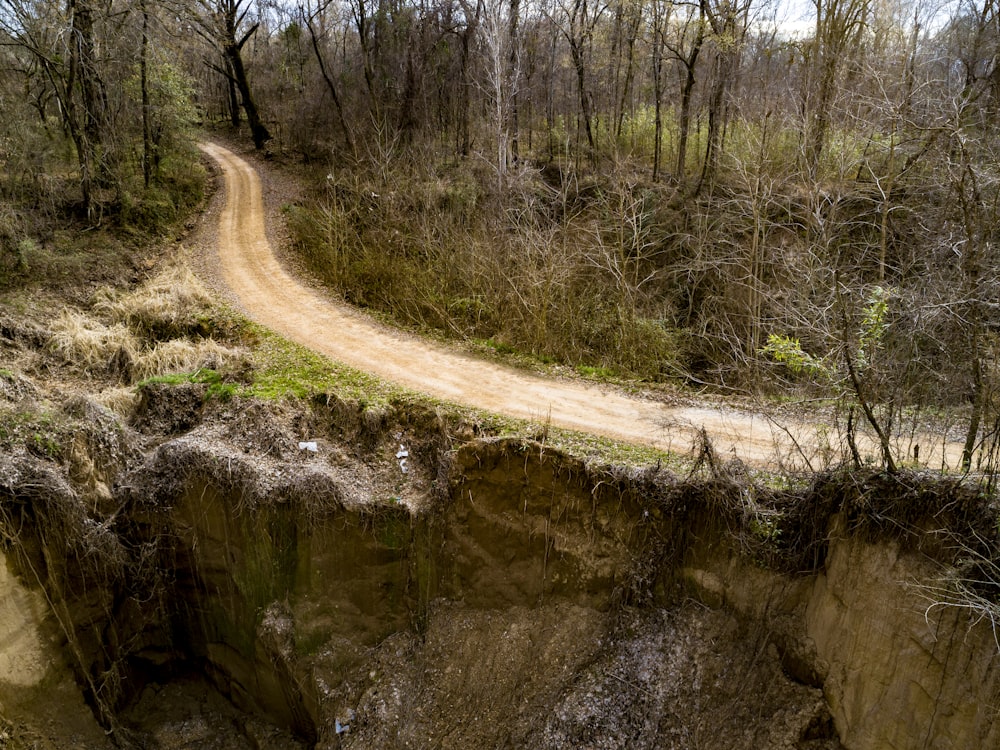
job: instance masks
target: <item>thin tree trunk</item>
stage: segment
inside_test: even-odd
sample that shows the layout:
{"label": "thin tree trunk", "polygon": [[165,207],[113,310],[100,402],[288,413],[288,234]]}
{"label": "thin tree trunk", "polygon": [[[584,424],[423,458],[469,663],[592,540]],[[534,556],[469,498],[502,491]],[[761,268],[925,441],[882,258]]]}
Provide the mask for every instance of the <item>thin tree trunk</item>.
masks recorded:
{"label": "thin tree trunk", "polygon": [[[89,68],[93,50],[92,21],[89,7],[84,0],[70,0],[72,32],[65,100],[65,122],[76,147],[80,174],[80,185],[83,211],[90,219],[93,209],[93,191],[96,145],[92,137],[95,132],[93,113],[89,111],[93,89],[92,83],[84,83],[90,76]],[[77,105],[75,92],[78,82],[83,96],[83,110],[82,123],[80,111]]]}
{"label": "thin tree trunk", "polygon": [[681,100],[678,118],[678,140],[677,157],[675,172],[678,181],[683,184],[686,178],[686,167],[690,128],[691,112],[691,103],[696,82],[696,65],[704,44],[705,34],[704,7],[699,5],[699,16],[697,20],[697,30],[690,51],[686,56],[682,56],[679,51],[673,51],[677,58],[684,67],[684,79],[681,91]]}
{"label": "thin tree trunk", "polygon": [[652,55],[652,64],[654,95],[654,140],[652,179],[655,183],[659,176],[662,145],[662,49],[659,27],[654,29]]}
{"label": "thin tree trunk", "polygon": [[622,135],[624,119],[632,89],[634,78],[634,67],[635,45],[637,38],[640,19],[639,13],[633,11],[626,23],[626,35],[625,44],[627,52],[626,54],[624,79],[620,87],[620,96],[618,97],[615,127],[615,138],[620,139]]}
{"label": "thin tree trunk", "polygon": [[577,79],[580,108],[589,149],[592,159],[596,159],[596,145],[592,125],[592,119],[591,104],[586,83],[586,68],[581,45],[571,40],[570,45],[572,59]]}
{"label": "thin tree trunk", "polygon": [[973,384],[972,411],[962,451],[962,469],[966,472],[970,471],[974,452],[983,414],[984,400],[984,392],[981,361],[978,349],[978,337],[973,333],[973,351],[971,352],[973,372]]}
{"label": "thin tree trunk", "polygon": [[512,162],[516,164],[519,159],[519,118],[517,88],[519,83],[520,71],[519,24],[520,0],[510,0],[510,53],[508,78],[510,86],[510,117],[511,151]]}
{"label": "thin tree trunk", "polygon": [[460,109],[458,122],[459,134],[459,152],[462,157],[467,157],[471,152],[471,130],[470,117],[472,84],[470,80],[470,67],[471,43],[475,36],[479,25],[479,18],[482,7],[481,2],[477,2],[474,14],[470,3],[462,1],[461,6],[466,17],[465,27],[461,34],[461,50],[459,100]]}
{"label": "thin tree trunk", "polygon": [[151,183],[152,171],[152,145],[150,115],[150,104],[148,80],[148,34],[149,18],[146,0],[141,0],[140,5],[142,16],[142,27],[140,57],[140,76],[143,146],[143,156],[142,163],[144,187],[148,189]]}
{"label": "thin tree trunk", "polygon": [[241,108],[239,98],[239,93],[236,86],[234,72],[229,58],[223,55],[226,73],[226,82],[227,88],[230,123],[233,129],[238,129],[242,121]]}
{"label": "thin tree trunk", "polygon": [[316,32],[309,18],[304,18],[309,32],[313,50],[323,78],[334,104],[338,119],[352,154],[356,156],[357,152],[352,132],[345,118],[337,88],[330,74],[320,49]]}

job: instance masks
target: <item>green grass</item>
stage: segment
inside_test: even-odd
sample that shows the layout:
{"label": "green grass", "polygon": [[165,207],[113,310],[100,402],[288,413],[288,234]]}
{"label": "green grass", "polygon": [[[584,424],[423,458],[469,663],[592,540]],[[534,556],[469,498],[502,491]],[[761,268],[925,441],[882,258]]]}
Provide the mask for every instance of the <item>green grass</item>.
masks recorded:
{"label": "green grass", "polygon": [[692,457],[685,455],[666,452],[649,446],[627,443],[595,435],[554,428],[550,428],[545,443],[549,446],[560,450],[593,464],[603,464],[633,467],[660,465],[666,470],[679,474],[688,472],[692,464]]}
{"label": "green grass", "polygon": [[[331,361],[326,358],[254,324],[250,324],[259,340],[253,356],[256,365],[254,383],[242,389],[241,395],[265,399],[306,398],[322,393],[332,393],[346,400],[353,399],[372,407],[406,404],[423,405],[437,410],[454,423],[467,422],[476,424],[481,435],[503,438],[536,439],[540,427],[537,423],[473,409],[414,393],[368,374]],[[683,471],[690,465],[687,457],[668,453],[646,446],[630,444],[588,434],[553,428],[543,428],[546,433],[546,445],[592,462],[633,466],[661,465],[672,470]]]}
{"label": "green grass", "polygon": [[304,347],[289,341],[258,325],[251,323],[247,327],[252,330],[256,339],[253,356],[255,366],[253,383],[241,389],[241,395],[269,400],[287,398],[307,398],[320,393],[333,393],[345,399],[353,398],[378,405],[387,405],[394,399],[404,395],[405,391],[374,376],[332,361]]}
{"label": "green grass", "polygon": [[226,382],[222,374],[212,369],[206,368],[202,368],[190,373],[171,373],[152,377],[140,382],[140,386],[153,383],[160,383],[170,385],[177,385],[189,383],[204,384],[208,386],[205,396],[205,400],[217,399],[221,401],[228,401],[240,392],[240,386],[232,382]]}
{"label": "green grass", "polygon": [[[406,409],[408,405],[434,409],[451,424],[475,424],[478,434],[490,437],[535,440],[542,434],[547,446],[595,463],[634,466],[660,465],[680,472],[689,465],[689,459],[644,446],[615,441],[607,438],[555,428],[530,421],[482,411],[423,395],[392,384],[375,376],[332,361],[255,323],[243,321],[240,326],[252,347],[253,373],[252,383],[244,384],[226,382],[224,374],[208,369],[157,376],[142,382],[171,384],[200,383],[210,386],[206,398],[227,398],[234,396],[267,400],[296,399],[306,400],[321,394],[330,394],[346,401],[356,401],[368,409],[381,408]],[[582,374],[610,380],[615,374],[607,368],[583,368]]]}
{"label": "green grass", "polygon": [[36,456],[57,460],[64,456],[64,447],[70,440],[66,430],[65,420],[58,415],[45,410],[34,412],[4,408],[0,408],[0,448],[9,450],[18,445],[23,446]]}
{"label": "green grass", "polygon": [[578,373],[585,378],[603,381],[608,381],[616,379],[618,375],[615,371],[609,368],[601,366],[593,366],[580,364],[575,368]]}

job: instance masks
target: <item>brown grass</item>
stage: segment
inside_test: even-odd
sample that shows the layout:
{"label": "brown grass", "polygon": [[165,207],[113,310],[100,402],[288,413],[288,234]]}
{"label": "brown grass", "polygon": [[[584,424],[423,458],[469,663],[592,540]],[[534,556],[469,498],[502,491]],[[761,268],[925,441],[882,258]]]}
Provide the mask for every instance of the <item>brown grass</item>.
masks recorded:
{"label": "brown grass", "polygon": [[124,375],[128,373],[137,357],[141,345],[134,334],[123,323],[115,323],[109,326],[81,313],[65,308],[52,323],[50,329],[49,350],[67,364],[75,365],[86,374],[114,372]]}
{"label": "brown grass", "polygon": [[175,373],[186,373],[204,369],[220,370],[237,369],[237,365],[246,359],[246,353],[242,350],[225,346],[210,339],[193,340],[187,339],[172,339],[157,344],[151,349],[139,355],[135,361],[132,373],[134,380],[141,381],[152,377]]}
{"label": "brown grass", "polygon": [[124,294],[117,294],[111,291],[102,292],[95,303],[95,310],[125,323],[135,331],[160,338],[185,334],[204,326],[204,321],[212,315],[213,298],[183,260],[179,258],[167,266],[156,276],[135,290]]}

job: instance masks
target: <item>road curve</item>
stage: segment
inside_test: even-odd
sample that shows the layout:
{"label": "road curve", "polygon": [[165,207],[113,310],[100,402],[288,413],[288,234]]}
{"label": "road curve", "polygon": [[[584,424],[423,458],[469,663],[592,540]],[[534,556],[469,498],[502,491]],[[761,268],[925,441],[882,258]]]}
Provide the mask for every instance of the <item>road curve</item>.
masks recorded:
{"label": "road curve", "polygon": [[355,310],[324,297],[301,284],[279,264],[267,240],[260,180],[254,168],[224,147],[205,142],[199,147],[220,165],[224,176],[226,197],[221,215],[218,239],[219,270],[222,279],[249,317],[278,333],[332,359],[406,387],[448,401],[532,421],[681,453],[694,450],[703,428],[719,453],[758,466],[776,466],[780,461],[801,463],[797,446],[816,454],[816,430],[799,424],[778,429],[764,416],[704,408],[671,408],[656,402],[633,398],[603,386],[543,378],[454,352],[409,335],[382,327]]}

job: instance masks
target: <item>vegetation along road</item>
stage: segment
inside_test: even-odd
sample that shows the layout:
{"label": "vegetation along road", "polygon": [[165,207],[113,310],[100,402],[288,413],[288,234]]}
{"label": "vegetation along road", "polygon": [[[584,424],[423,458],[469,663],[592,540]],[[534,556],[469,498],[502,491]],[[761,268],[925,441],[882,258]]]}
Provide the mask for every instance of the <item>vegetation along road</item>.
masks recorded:
{"label": "vegetation along road", "polygon": [[[709,408],[670,407],[655,401],[631,397],[606,386],[544,378],[464,355],[398,331],[388,329],[347,306],[327,299],[299,282],[281,266],[267,240],[260,180],[253,166],[218,144],[206,143],[200,147],[219,164],[224,173],[226,198],[220,221],[218,248],[221,278],[251,318],[294,341],[335,360],[437,398],[519,418],[677,452],[695,451],[703,429],[720,455],[758,466],[801,463],[802,456],[819,457],[831,438],[827,431],[782,420],[780,425],[760,414]],[[941,466],[942,440],[928,436],[921,441],[921,458],[931,466]],[[942,447],[947,465],[958,466],[962,446],[948,442]]]}

